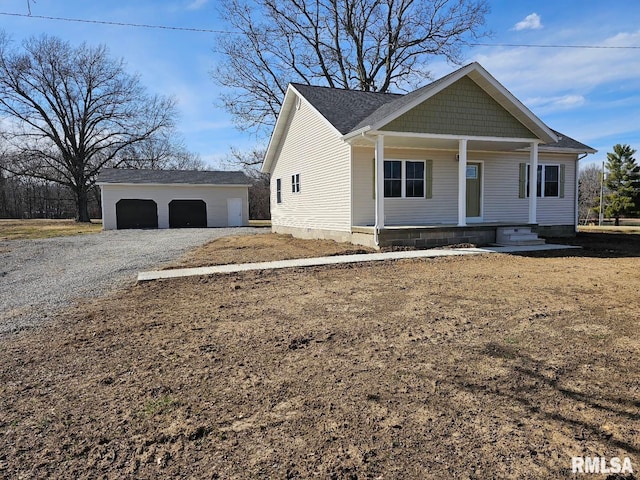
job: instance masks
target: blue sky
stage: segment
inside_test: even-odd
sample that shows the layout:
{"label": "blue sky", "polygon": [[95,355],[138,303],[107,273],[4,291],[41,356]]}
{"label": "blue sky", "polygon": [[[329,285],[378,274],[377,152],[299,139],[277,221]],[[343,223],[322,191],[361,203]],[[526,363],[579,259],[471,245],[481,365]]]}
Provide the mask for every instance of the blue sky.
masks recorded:
{"label": "blue sky", "polygon": [[[478,61],[500,82],[551,127],[594,147],[600,152],[587,158],[589,163],[602,161],[615,143],[627,143],[640,150],[640,49],[598,49],[532,48],[500,46],[476,46],[464,50],[465,62]],[[214,34],[78,23],[0,15],[0,26],[18,42],[34,34],[52,34],[74,43],[105,43],[113,56],[124,57],[131,73],[138,73],[149,92],[176,96],[180,112],[180,129],[190,150],[196,152],[212,168],[219,168],[230,147],[249,148],[257,139],[235,129],[229,116],[216,104],[220,88],[210,79],[217,60],[214,50]],[[634,0],[564,1],[490,0],[491,12],[486,21],[494,36],[479,41],[494,44],[515,44],[640,46],[640,2]],[[31,11],[34,15],[209,29],[225,28],[218,19],[217,0],[141,0],[98,2],[75,0],[31,0]],[[28,14],[27,0],[1,0],[0,13]],[[457,67],[436,59],[430,67],[435,79]]]}

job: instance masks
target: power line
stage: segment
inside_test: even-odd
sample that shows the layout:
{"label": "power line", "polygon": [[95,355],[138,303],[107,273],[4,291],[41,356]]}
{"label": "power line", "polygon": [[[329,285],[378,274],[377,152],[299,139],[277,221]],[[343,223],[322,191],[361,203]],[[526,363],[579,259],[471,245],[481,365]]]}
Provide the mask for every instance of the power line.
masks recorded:
{"label": "power line", "polygon": [[[0,12],[0,15],[27,18],[94,24],[139,28],[157,29],[203,33],[226,34],[238,34],[239,32],[211,29],[159,25],[143,24],[97,20],[82,19],[25,14],[5,12]],[[566,45],[544,44],[523,44],[501,43],[469,43],[468,46],[479,47],[496,47],[527,48],[562,48],[585,49],[640,49],[640,46],[616,46],[594,45]]]}
{"label": "power line", "polygon": [[232,34],[238,32],[233,32],[221,30],[184,27],[158,25],[142,24],[96,20],[80,19],[61,17],[57,17],[4,12],[0,12],[0,15],[18,17],[71,22],[108,25],[113,26],[120,26],[141,28],[156,29],[205,33],[223,33]]}
{"label": "power line", "polygon": [[588,49],[640,49],[640,46],[615,46],[593,45],[564,45],[542,44],[520,44],[498,43],[470,43],[467,45],[474,46],[505,47],[516,47],[539,48],[565,48]]}

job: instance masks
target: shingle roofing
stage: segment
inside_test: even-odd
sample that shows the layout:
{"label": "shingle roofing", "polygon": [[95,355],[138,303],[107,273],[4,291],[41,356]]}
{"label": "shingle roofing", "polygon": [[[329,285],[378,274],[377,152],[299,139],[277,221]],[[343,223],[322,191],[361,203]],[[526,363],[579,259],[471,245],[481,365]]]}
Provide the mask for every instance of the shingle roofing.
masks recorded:
{"label": "shingle roofing", "polygon": [[[415,99],[427,94],[429,90],[433,90],[459,71],[455,71],[429,84],[407,94],[397,94],[359,91],[307,85],[292,83],[292,87],[296,90],[323,116],[343,135],[350,133],[383,120],[393,113],[412,103]],[[592,148],[561,133],[551,129],[559,138],[558,142],[541,145],[544,149],[553,149],[589,151],[594,151]]]}
{"label": "shingle roofing", "polygon": [[401,99],[404,95],[339,89],[328,87],[321,87],[292,83],[291,85],[308,101],[343,135],[356,129],[357,124],[363,119],[377,111],[381,107],[397,99]]}
{"label": "shingle roofing", "polygon": [[559,139],[558,142],[543,145],[540,147],[547,149],[568,149],[586,151],[595,151],[590,147],[562,133],[552,129]]}
{"label": "shingle roofing", "polygon": [[251,183],[249,179],[242,171],[204,171],[182,170],[160,170],[138,169],[109,169],[102,170],[97,179],[97,184],[182,184],[205,185],[247,185]]}

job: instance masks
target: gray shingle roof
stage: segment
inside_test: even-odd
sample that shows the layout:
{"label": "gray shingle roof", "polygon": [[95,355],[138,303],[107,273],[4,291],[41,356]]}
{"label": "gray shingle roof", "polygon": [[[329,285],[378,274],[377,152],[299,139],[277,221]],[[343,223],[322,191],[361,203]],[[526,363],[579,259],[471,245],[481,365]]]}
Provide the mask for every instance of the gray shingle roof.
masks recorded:
{"label": "gray shingle roof", "polygon": [[368,92],[305,85],[292,83],[292,86],[308,101],[343,135],[352,131],[361,120],[374,112],[384,105],[395,100],[403,97],[403,95],[386,93]]}
{"label": "gray shingle roof", "polygon": [[394,112],[400,110],[407,105],[411,103],[415,99],[425,94],[439,85],[458,72],[455,71],[431,83],[404,95],[393,95],[400,98],[391,98],[390,101],[384,104],[371,114],[360,121],[353,130],[357,130],[369,125],[373,125],[387,117]]}
{"label": "gray shingle roof", "polygon": [[562,133],[552,129],[553,131],[559,138],[558,142],[547,144],[541,145],[541,148],[556,149],[568,149],[584,151],[592,151],[595,153],[594,149],[566,135]]}
{"label": "gray shingle roof", "polygon": [[138,169],[103,169],[97,179],[97,183],[120,184],[124,183],[133,184],[183,184],[206,185],[247,185],[251,183],[249,179],[242,171],[204,171],[182,170],[160,170]]}
{"label": "gray shingle roof", "polygon": [[[425,94],[439,85],[457,72],[457,70],[425,86],[407,94],[396,94],[347,90],[328,87],[314,86],[292,83],[293,87],[323,116],[343,135],[377,123],[410,103],[416,98]],[[590,147],[575,140],[557,131],[553,130],[560,139],[557,143],[544,144],[544,148],[555,149],[564,149],[586,151],[595,151]]]}

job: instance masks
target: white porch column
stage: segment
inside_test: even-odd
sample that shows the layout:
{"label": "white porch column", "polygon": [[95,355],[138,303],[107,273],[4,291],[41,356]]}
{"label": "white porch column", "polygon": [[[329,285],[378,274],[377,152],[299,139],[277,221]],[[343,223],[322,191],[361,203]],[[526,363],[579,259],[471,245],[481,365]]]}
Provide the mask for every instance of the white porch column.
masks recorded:
{"label": "white porch column", "polygon": [[384,136],[379,134],[376,138],[375,151],[375,176],[376,180],[375,185],[375,227],[376,233],[384,228]]}
{"label": "white porch column", "polygon": [[529,198],[528,223],[533,224],[537,224],[537,183],[538,175],[537,177],[538,165],[538,142],[532,142],[530,149],[530,160],[529,183]]}
{"label": "white porch column", "polygon": [[467,139],[461,139],[459,142],[459,152],[458,156],[459,160],[458,177],[458,226],[466,226],[466,177],[467,155]]}

